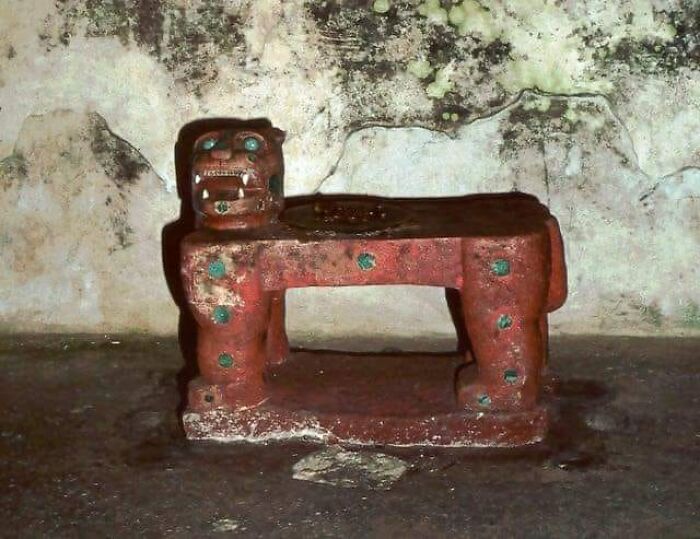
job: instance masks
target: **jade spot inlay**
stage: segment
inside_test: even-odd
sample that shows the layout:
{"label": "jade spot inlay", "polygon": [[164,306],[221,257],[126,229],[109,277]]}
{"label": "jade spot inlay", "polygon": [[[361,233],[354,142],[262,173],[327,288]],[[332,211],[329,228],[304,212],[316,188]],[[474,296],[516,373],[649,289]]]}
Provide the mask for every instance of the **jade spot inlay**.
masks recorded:
{"label": "jade spot inlay", "polygon": [[361,253],[357,258],[357,265],[361,270],[365,271],[373,269],[376,265],[376,261],[375,256],[369,253]]}
{"label": "jade spot inlay", "polygon": [[226,353],[221,353],[218,357],[218,362],[221,367],[225,368],[229,368],[234,365],[232,364],[234,363],[233,358],[230,354]]}
{"label": "jade spot inlay", "polygon": [[516,370],[512,369],[508,369],[504,371],[504,379],[506,383],[510,384],[514,384],[518,379],[518,373]]}
{"label": "jade spot inlay", "polygon": [[209,138],[204,140],[201,144],[202,149],[207,150],[207,151],[213,149],[214,147],[217,143],[217,139],[213,138]]}
{"label": "jade spot inlay", "polygon": [[282,194],[283,189],[282,188],[282,182],[279,176],[274,175],[269,178],[269,187],[270,191],[276,194]]}
{"label": "jade spot inlay", "polygon": [[254,137],[248,137],[244,139],[244,147],[246,151],[250,152],[254,152],[258,151],[261,145],[259,140]]}
{"label": "jade spot inlay", "polygon": [[216,306],[213,312],[213,319],[215,323],[220,324],[224,324],[230,322],[230,313],[227,307],[219,305],[220,306]]}
{"label": "jade spot inlay", "polygon": [[491,405],[491,399],[488,395],[484,394],[485,395],[480,395],[477,397],[477,401],[480,406],[487,407]]}
{"label": "jade spot inlay", "polygon": [[508,315],[504,314],[499,317],[497,321],[497,327],[502,330],[506,329],[511,327],[513,322],[511,317]]}
{"label": "jade spot inlay", "polygon": [[217,279],[221,278],[225,276],[226,270],[225,266],[222,260],[217,259],[210,262],[208,269],[209,276],[212,278]]}
{"label": "jade spot inlay", "polygon": [[498,276],[507,276],[510,272],[510,264],[508,260],[502,259],[496,259],[491,265],[491,269],[494,274]]}
{"label": "jade spot inlay", "polygon": [[229,206],[228,202],[224,201],[218,201],[215,205],[215,211],[220,214],[223,214],[227,212],[229,208]]}

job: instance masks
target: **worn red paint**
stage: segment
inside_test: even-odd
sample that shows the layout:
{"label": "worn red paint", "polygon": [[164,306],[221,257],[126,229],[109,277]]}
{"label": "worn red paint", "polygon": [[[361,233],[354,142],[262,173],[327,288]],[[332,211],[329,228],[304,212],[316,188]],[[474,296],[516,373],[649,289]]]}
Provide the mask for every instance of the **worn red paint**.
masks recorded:
{"label": "worn red paint", "polygon": [[[184,423],[189,438],[239,439],[258,440],[304,436],[350,443],[449,445],[518,445],[540,440],[546,431],[548,414],[539,400],[547,350],[547,314],[561,306],[566,296],[566,276],[562,242],[557,221],[534,197],[517,193],[480,195],[440,199],[386,199],[352,196],[320,196],[283,200],[281,192],[282,154],[280,149],[283,133],[275,129],[239,129],[209,133],[198,139],[192,170],[194,198],[200,228],[185,238],[182,245],[182,274],[189,303],[198,324],[198,362],[201,376],[191,383]],[[300,394],[323,391],[312,383],[281,388],[270,382],[276,368],[291,357],[284,327],[284,291],[291,287],[361,285],[404,284],[436,286],[460,290],[464,325],[471,344],[464,361],[476,359],[477,369],[459,374],[449,409],[426,407],[424,415],[411,404],[411,414],[387,413],[393,405],[379,400],[362,413],[344,408],[341,401],[334,411],[326,398],[322,407],[295,404],[294,390]],[[216,209],[223,200],[227,211]]]}

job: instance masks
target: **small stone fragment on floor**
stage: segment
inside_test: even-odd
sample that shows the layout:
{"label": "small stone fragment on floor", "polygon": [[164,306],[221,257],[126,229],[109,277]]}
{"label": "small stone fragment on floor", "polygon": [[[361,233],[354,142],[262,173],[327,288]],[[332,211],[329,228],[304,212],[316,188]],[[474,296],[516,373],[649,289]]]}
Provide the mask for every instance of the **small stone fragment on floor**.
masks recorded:
{"label": "small stone fragment on floor", "polygon": [[298,461],[293,467],[293,479],[308,481],[345,488],[364,488],[374,490],[389,490],[393,485],[407,470],[407,464],[400,459],[389,455],[370,451],[347,451],[340,447],[335,446],[322,449],[310,454]]}
{"label": "small stone fragment on floor", "polygon": [[213,524],[213,532],[228,532],[240,530],[241,531],[246,528],[241,528],[240,522],[234,519],[230,518],[222,518],[217,520]]}

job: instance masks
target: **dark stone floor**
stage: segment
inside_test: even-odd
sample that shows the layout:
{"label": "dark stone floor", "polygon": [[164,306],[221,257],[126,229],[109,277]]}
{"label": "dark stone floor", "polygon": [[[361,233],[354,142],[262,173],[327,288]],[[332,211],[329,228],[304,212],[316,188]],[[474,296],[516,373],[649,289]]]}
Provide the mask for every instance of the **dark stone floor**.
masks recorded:
{"label": "dark stone floor", "polygon": [[664,339],[573,337],[553,339],[551,364],[562,380],[553,402],[559,411],[549,440],[536,446],[515,450],[418,450],[377,448],[407,461],[411,469],[388,491],[349,489],[292,480],[291,465],[318,447],[299,443],[261,446],[186,443],[180,432],[176,411],[180,399],[175,378],[182,364],[176,341],[139,338],[51,337],[0,338],[0,523],[0,535],[8,537],[197,537],[233,535],[254,537],[700,537],[700,339]]}

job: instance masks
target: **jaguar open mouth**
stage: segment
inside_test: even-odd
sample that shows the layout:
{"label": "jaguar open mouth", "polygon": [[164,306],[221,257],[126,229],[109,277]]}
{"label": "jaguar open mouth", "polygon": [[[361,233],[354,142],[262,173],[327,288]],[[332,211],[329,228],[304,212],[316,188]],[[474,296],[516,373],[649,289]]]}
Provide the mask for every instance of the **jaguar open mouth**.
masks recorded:
{"label": "jaguar open mouth", "polygon": [[198,202],[201,209],[206,213],[212,213],[221,215],[251,211],[260,210],[265,190],[260,183],[261,179],[256,170],[237,168],[222,168],[210,167],[193,172],[194,186],[194,195]]}
{"label": "jaguar open mouth", "polygon": [[196,171],[193,174],[195,186],[199,184],[206,179],[226,178],[240,183],[242,187],[247,186],[252,180],[257,179],[257,170],[250,168],[236,168],[214,167],[207,167]]}

